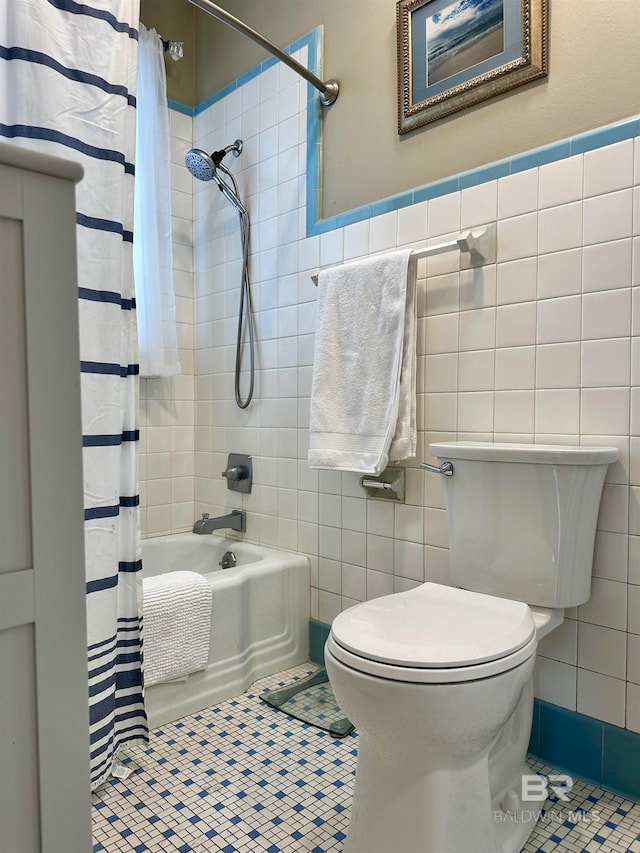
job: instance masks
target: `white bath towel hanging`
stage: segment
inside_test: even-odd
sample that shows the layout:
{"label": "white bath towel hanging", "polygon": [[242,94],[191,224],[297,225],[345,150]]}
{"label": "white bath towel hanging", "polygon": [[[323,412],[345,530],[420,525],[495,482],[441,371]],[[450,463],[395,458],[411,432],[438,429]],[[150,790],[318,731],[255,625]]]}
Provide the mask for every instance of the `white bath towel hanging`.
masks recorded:
{"label": "white bath towel hanging", "polygon": [[145,685],[149,686],[161,682],[178,679],[204,668],[208,663],[210,642],[212,599],[212,587],[205,577],[195,572],[178,571],[143,579],[143,642]]}
{"label": "white bath towel hanging", "polygon": [[318,279],[318,304],[310,419],[310,444],[308,463],[310,467],[380,474],[389,461],[399,461],[416,455],[416,314],[415,261],[410,261],[411,251],[407,248],[320,271]]}

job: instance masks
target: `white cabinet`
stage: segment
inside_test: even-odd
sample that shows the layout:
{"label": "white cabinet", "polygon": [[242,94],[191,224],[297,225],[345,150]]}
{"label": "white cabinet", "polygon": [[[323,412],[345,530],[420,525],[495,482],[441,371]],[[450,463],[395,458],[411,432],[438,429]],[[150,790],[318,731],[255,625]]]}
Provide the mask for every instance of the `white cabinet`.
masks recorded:
{"label": "white cabinet", "polygon": [[90,853],[91,844],[82,467],[75,224],[75,182],[83,176],[81,166],[0,143],[0,852],[5,853]]}

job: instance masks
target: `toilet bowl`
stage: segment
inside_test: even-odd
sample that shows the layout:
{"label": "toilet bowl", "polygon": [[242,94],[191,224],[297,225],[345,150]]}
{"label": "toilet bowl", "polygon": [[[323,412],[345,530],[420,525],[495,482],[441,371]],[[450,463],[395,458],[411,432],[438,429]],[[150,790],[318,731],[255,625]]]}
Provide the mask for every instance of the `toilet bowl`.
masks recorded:
{"label": "toilet bowl", "polygon": [[518,853],[531,832],[542,803],[524,798],[523,776],[530,773],[525,763],[533,710],[533,672],[537,642],[563,621],[564,608],[588,599],[597,514],[606,468],[618,456],[615,448],[571,448],[464,443],[431,446],[438,459],[453,460],[454,474],[445,485],[450,540],[452,587],[427,582],[411,590],[358,604],[335,617],[325,648],[325,664],[338,704],[360,733],[353,805],[344,853]]}
{"label": "toilet bowl", "polygon": [[[538,637],[533,616],[525,604],[428,583],[413,590],[363,603],[336,617],[325,650],[325,663],[338,704],[359,731],[356,789],[345,853],[500,853],[520,849],[529,833],[530,803],[521,802],[520,789],[533,705],[531,681]],[[505,821],[501,807],[509,790],[515,791],[508,804],[518,812]],[[493,813],[500,810],[500,823]]]}

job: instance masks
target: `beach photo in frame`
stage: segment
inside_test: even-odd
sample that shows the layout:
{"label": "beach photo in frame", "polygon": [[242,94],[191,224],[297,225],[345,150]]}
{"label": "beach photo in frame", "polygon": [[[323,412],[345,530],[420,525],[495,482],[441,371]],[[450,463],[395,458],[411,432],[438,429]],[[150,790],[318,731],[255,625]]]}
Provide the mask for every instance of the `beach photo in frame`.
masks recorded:
{"label": "beach photo in frame", "polygon": [[398,81],[398,132],[402,134],[543,76],[547,74],[547,0],[397,0]]}

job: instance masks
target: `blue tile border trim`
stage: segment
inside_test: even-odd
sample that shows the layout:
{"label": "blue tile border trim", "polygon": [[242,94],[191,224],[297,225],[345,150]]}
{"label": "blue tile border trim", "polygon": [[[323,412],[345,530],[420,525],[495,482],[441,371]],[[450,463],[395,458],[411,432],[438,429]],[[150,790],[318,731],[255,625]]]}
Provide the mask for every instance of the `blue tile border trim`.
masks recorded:
{"label": "blue tile border trim", "polygon": [[194,107],[189,106],[168,97],[167,101],[169,110],[170,109],[188,116],[193,117],[194,113]]}
{"label": "blue tile border trim", "polygon": [[[321,218],[322,150],[322,117],[324,110],[320,103],[315,88],[307,83],[307,105],[306,236],[314,236],[388,212],[476,185],[564,159],[617,142],[640,136],[640,115],[588,131],[440,180],[349,210],[331,217]],[[169,99],[169,107],[185,114],[196,116],[207,108],[278,62],[275,57],[269,57],[193,108]],[[289,54],[308,46],[308,68],[322,78],[322,47],[323,29],[321,25],[284,48]]]}
{"label": "blue tile border trim", "polygon": [[[198,115],[213,104],[273,66],[279,61],[276,57],[270,56],[200,103],[193,108],[193,115]],[[284,52],[292,54],[304,47],[309,46],[309,58],[308,67],[312,72],[317,74],[320,65],[317,44],[321,39],[322,27],[318,27],[297,39],[289,45],[283,48]],[[315,93],[315,88],[308,84],[309,88]]]}
{"label": "blue tile border trim", "polygon": [[311,218],[307,210],[307,236],[325,233],[343,225],[357,222],[375,215],[387,212],[513,174],[563,159],[617,142],[640,136],[640,116],[599,128],[495,162],[480,167],[448,178],[427,184],[326,219]]}
{"label": "blue tile border trim", "polygon": [[[636,733],[561,707],[536,699],[534,705],[529,754],[554,767],[578,778],[582,778],[621,796],[640,802],[640,734]],[[310,639],[310,659],[315,663],[324,664],[324,645],[330,631],[330,625],[311,619],[309,623]]]}

